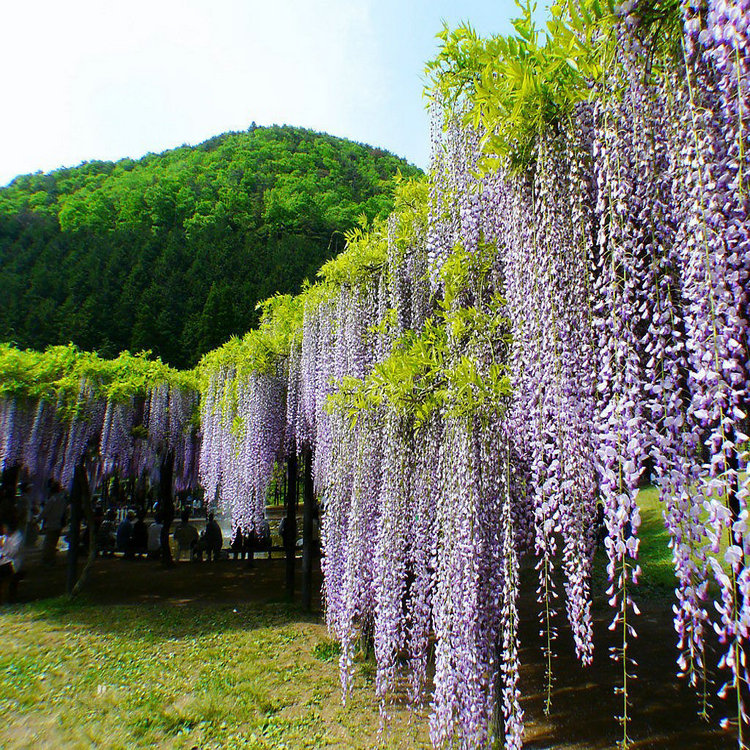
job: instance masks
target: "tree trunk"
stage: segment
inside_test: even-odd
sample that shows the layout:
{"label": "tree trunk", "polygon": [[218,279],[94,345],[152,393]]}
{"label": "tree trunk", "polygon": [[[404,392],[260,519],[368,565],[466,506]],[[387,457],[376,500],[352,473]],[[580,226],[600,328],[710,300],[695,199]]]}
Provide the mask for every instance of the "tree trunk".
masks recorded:
{"label": "tree trunk", "polygon": [[16,493],[20,466],[14,465],[3,470],[0,479],[0,523],[7,522],[15,510],[16,500]]}
{"label": "tree trunk", "polygon": [[118,507],[124,504],[123,501],[123,496],[119,473],[115,472],[114,477],[112,484],[112,496],[115,503]]}
{"label": "tree trunk", "polygon": [[77,596],[84,588],[88,580],[97,554],[96,543],[95,522],[90,487],[86,481],[85,489],[80,498],[81,508],[86,519],[89,536],[89,543],[87,559],[83,569],[75,584],[70,592],[71,597]]}
{"label": "tree trunk", "polygon": [[287,463],[286,506],[285,537],[284,541],[286,558],[286,585],[288,599],[292,600],[294,596],[296,537],[297,533],[296,524],[297,492],[297,470],[298,466],[296,450],[293,446],[292,452]]}
{"label": "tree trunk", "polygon": [[170,449],[165,455],[162,460],[160,473],[159,494],[159,506],[162,519],[161,540],[161,559],[163,567],[172,567],[174,564],[169,543],[170,530],[174,519],[175,513],[173,490],[174,452]]}
{"label": "tree trunk", "polygon": [[72,597],[78,577],[77,571],[80,537],[80,522],[83,497],[88,494],[88,483],[85,468],[82,464],[78,464],[75,470],[70,498],[70,505],[71,509],[68,538],[69,545],[67,559],[67,575],[66,590]]}
{"label": "tree trunk", "polygon": [[312,589],[313,528],[313,509],[314,503],[312,469],[312,451],[308,448],[305,452],[304,491],[303,528],[302,575],[302,605],[305,611],[311,611]]}

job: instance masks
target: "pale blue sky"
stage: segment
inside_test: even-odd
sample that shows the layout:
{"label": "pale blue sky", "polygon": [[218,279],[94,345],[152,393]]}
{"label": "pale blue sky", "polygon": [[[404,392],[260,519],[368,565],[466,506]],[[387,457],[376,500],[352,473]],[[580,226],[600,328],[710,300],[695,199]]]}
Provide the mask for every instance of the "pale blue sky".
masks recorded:
{"label": "pale blue sky", "polygon": [[422,95],[425,62],[435,54],[443,18],[452,26],[466,19],[482,34],[507,33],[517,12],[512,0],[411,0],[139,0],[2,0],[0,7],[0,66],[4,105],[0,125],[0,186],[19,174],[75,165],[85,160],[135,157],[188,143],[194,144],[228,130],[245,130],[253,120],[259,125],[286,124],[307,127],[385,148],[425,168],[429,150],[428,119]]}

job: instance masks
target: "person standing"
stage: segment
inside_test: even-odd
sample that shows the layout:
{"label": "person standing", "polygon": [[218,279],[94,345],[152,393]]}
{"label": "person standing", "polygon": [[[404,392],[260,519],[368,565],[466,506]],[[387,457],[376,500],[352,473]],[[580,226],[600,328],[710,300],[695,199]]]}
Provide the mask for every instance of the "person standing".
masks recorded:
{"label": "person standing", "polygon": [[159,559],[161,551],[161,534],[163,525],[161,515],[158,511],[153,522],[152,522],[148,528],[147,539],[147,557],[150,559]]}
{"label": "person standing", "polygon": [[221,530],[218,524],[215,520],[213,513],[209,513],[208,520],[204,536],[204,542],[208,560],[211,561],[212,557],[214,561],[218,561],[223,545],[223,538]]}
{"label": "person standing", "polygon": [[198,530],[189,522],[190,516],[190,505],[182,511],[181,518],[181,522],[174,531],[174,539],[177,545],[177,559],[180,560],[183,552],[188,552],[188,559],[193,557],[194,550],[199,538]]}
{"label": "person standing", "polygon": [[117,527],[115,541],[115,549],[124,553],[126,557],[130,556],[131,550],[131,540],[133,528],[133,519],[136,517],[132,510],[128,510],[126,515]]}
{"label": "person standing", "polygon": [[246,539],[250,540],[251,534],[244,535],[241,526],[237,526],[230,544],[230,550],[235,561],[239,557],[242,561],[245,558],[247,543]]}
{"label": "person standing", "polygon": [[142,507],[137,510],[137,519],[133,526],[132,531],[130,545],[130,556],[141,555],[147,553],[148,537],[148,528],[145,522],[146,510]]}
{"label": "person standing", "polygon": [[24,550],[24,537],[19,527],[17,514],[13,511],[8,519],[6,533],[0,536],[0,604],[4,600],[3,591],[7,582],[9,590],[9,598],[12,602],[15,598],[17,586],[23,564]]}
{"label": "person standing", "polygon": [[40,517],[44,534],[44,540],[42,554],[42,562],[46,565],[53,565],[55,561],[57,546],[64,523],[67,504],[67,499],[58,481],[54,479],[49,479],[48,486],[50,494],[41,512]]}

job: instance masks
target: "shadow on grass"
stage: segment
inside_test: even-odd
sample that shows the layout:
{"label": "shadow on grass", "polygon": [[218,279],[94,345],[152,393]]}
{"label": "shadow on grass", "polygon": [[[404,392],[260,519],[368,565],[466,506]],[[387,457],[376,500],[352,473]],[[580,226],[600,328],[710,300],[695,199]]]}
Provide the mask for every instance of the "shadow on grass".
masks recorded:
{"label": "shadow on grass", "polygon": [[[161,648],[171,639],[205,639],[208,650],[225,654],[237,648],[234,632],[256,630],[258,645],[244,652],[241,669],[252,667],[261,656],[276,647],[281,654],[293,653],[286,640],[297,622],[317,623],[319,618],[283,601],[284,561],[258,561],[252,570],[232,561],[201,565],[181,564],[168,572],[149,562],[103,561],[96,571],[85,599],[74,602],[58,598],[41,599],[7,611],[68,631],[83,630]],[[606,601],[606,553],[597,551],[592,583],[596,651],[592,667],[582,668],[576,660],[571,636],[566,626],[561,581],[557,623],[560,633],[555,649],[552,715],[544,718],[544,671],[535,592],[536,574],[526,561],[522,570],[521,621],[522,702],[528,721],[526,748],[610,748],[619,738],[615,716],[622,711],[621,697],[612,692],[621,677],[621,668],[608,658],[608,647],[617,644],[618,633],[607,630],[613,614]],[[697,700],[690,688],[676,677],[676,638],[672,626],[673,578],[668,540],[655,491],[646,490],[642,499],[641,562],[644,572],[636,597],[643,614],[634,622],[638,633],[630,653],[638,660],[638,679],[631,684],[633,748],[684,749],[736,747],[736,739],[718,730],[718,720],[729,711],[717,698],[710,725],[696,719]],[[217,673],[217,653],[209,663],[201,643],[195,660],[206,672],[191,700],[171,706],[152,705],[149,692],[140,708],[130,711],[135,733],[149,740],[156,720],[159,731],[171,734],[191,729],[207,717],[215,724],[222,716],[241,715],[227,697],[226,708],[217,709],[218,696],[237,696],[238,686],[250,684],[249,675],[237,673],[224,663],[224,673]],[[247,693],[247,704],[264,716],[259,731],[271,739],[277,722],[299,719],[268,696]],[[310,664],[329,667],[329,689],[336,690],[337,647],[329,641],[308,641]],[[288,685],[290,694],[308,686],[311,672],[294,672],[297,656],[291,655],[279,668],[279,685]],[[374,706],[374,660],[356,662],[363,701]],[[326,711],[327,727],[338,727],[340,712],[332,699]],[[39,591],[55,591],[52,581],[39,580]],[[227,636],[221,646],[211,636]],[[713,653],[708,663],[717,663]]]}
{"label": "shadow on grass", "polygon": [[[112,635],[126,635],[134,640],[143,639],[152,642],[165,639],[203,636],[264,628],[275,628],[299,622],[317,623],[318,618],[302,611],[300,607],[283,602],[256,604],[202,604],[150,603],[102,604],[84,597],[72,601],[65,596],[8,608],[4,614],[14,614],[36,621],[45,621],[56,626],[90,630]],[[0,611],[0,624],[4,615]]]}
{"label": "shadow on grass", "polygon": [[[65,588],[65,567],[61,561],[52,569],[30,564],[20,590],[21,603],[8,608],[0,608],[0,623],[4,612],[23,611],[29,616],[114,633],[130,630],[138,637],[170,637],[200,635],[231,630],[275,627],[294,622],[318,622],[319,616],[321,579],[319,570],[314,571],[313,584],[314,596],[312,613],[305,613],[299,605],[289,603],[284,586],[284,560],[257,560],[252,568],[243,561],[223,560],[216,563],[194,563],[182,561],[167,570],[153,560],[97,559],[86,589],[73,601],[61,595]],[[301,583],[298,569],[297,602]]]}
{"label": "shadow on grass", "polygon": [[[152,642],[163,639],[204,636],[232,631],[279,627],[298,622],[319,622],[319,612],[306,613],[298,604],[288,602],[283,585],[283,562],[259,560],[253,569],[238,561],[196,564],[183,562],[167,570],[154,561],[97,560],[87,589],[74,600],[59,595],[64,588],[64,569],[59,565],[56,569],[30,568],[21,593],[22,603],[0,609],[0,625],[5,614],[15,613],[36,620],[46,620],[55,625],[119,635],[128,634],[133,638]],[[319,573],[313,585],[320,587]]]}

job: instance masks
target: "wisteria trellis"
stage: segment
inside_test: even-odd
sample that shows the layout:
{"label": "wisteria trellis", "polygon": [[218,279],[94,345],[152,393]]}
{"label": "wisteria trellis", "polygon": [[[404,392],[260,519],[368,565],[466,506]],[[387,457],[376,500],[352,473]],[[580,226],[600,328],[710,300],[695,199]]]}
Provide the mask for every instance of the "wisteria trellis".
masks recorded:
{"label": "wisteria trellis", "polygon": [[[22,388],[8,389],[0,399],[0,420],[2,439],[0,443],[0,471],[18,466],[31,478],[33,490],[41,499],[49,479],[57,480],[67,491],[71,488],[76,467],[83,465],[88,472],[92,492],[103,478],[114,476],[139,478],[147,475],[156,480],[165,455],[170,450],[174,458],[173,480],[176,491],[197,487],[198,437],[195,420],[199,397],[197,388],[171,382],[165,377],[145,373],[164,373],[168,368],[140,357],[122,356],[117,360],[106,361],[64,346],[44,353],[22,352],[5,347],[2,354],[13,362],[18,358],[31,358],[25,365],[32,368],[45,360],[57,362],[56,378],[77,383],[77,395],[68,399],[62,391],[56,394],[53,380],[42,394],[37,392],[44,380],[37,380],[30,392]],[[138,384],[127,383],[123,367],[131,366],[129,377],[137,379]],[[77,357],[84,363],[76,370]]]}
{"label": "wisteria trellis", "polygon": [[[433,97],[433,153],[426,211],[418,189],[403,199],[388,224],[350,242],[354,273],[334,275],[300,298],[298,329],[257,369],[219,357],[203,391],[200,472],[207,494],[231,507],[234,524],[250,529],[260,525],[274,462],[303,449],[313,450],[315,487],[323,505],[324,590],[327,624],[342,644],[341,678],[346,697],[357,640],[372,639],[378,666],[375,688],[385,715],[394,695],[431,706],[430,732],[435,746],[482,747],[501,731],[509,749],[522,746],[523,721],[518,684],[518,572],[524,557],[535,564],[549,708],[555,640],[564,613],[572,629],[577,656],[586,665],[593,656],[590,586],[596,504],[604,506],[610,601],[619,643],[612,655],[622,663],[622,745],[629,744],[628,645],[637,621],[639,483],[648,465],[659,488],[677,576],[675,615],[680,669],[696,687],[706,684],[706,636],[713,628],[721,644],[722,696],[733,692],[739,743],[745,745],[750,580],[747,496],[748,279],[750,275],[748,127],[750,92],[747,0],[684,2],[671,55],[655,56],[652,17],[660,3],[627,0],[614,13],[612,59],[565,116],[537,129],[532,157],[522,170],[485,156],[493,124],[467,125],[470,102],[438,88]],[[139,471],[154,458],[152,443],[133,444],[133,413],[158,443],[163,435],[178,443],[189,406],[173,391],[154,387],[146,402],[97,402],[82,381],[79,399],[86,418],[62,424],[49,403],[0,402],[2,465],[23,462],[30,471],[68,481],[75,461],[98,430],[103,467]],[[355,255],[369,243],[377,248],[359,265]],[[718,584],[719,600],[708,602],[710,577]],[[434,676],[428,680],[428,663],[434,647]],[[184,467],[194,460],[186,442]]]}
{"label": "wisteria trellis", "polygon": [[[593,652],[589,591],[596,503],[603,503],[613,623],[622,640],[612,655],[623,662],[623,744],[629,743],[627,683],[634,669],[627,647],[638,611],[638,486],[647,463],[660,489],[678,583],[675,621],[681,654],[678,667],[698,686],[704,679],[706,629],[714,627],[726,651],[720,664],[739,703],[739,737],[742,744],[747,677],[744,655],[750,618],[744,433],[747,403],[748,207],[748,3],[713,0],[706,5],[685,4],[677,67],[656,70],[644,3],[628,2],[617,9],[613,63],[568,118],[537,134],[532,164],[522,172],[482,165],[483,131],[467,126],[461,103],[436,93],[433,102],[433,155],[426,221],[402,209],[377,241],[387,244],[382,261],[335,285],[305,307],[301,336],[290,340],[285,407],[272,406],[263,428],[265,452],[253,454],[267,478],[273,455],[307,446],[314,450],[315,487],[324,504],[324,591],[328,626],[342,642],[342,683],[346,695],[356,640],[372,636],[378,664],[376,690],[387,713],[389,697],[403,690],[415,701],[430,700],[433,743],[480,747],[497,729],[493,710],[501,705],[506,746],[520,748],[523,724],[518,691],[517,609],[519,556],[536,559],[540,613],[551,691],[554,642],[563,612],[555,605],[560,585],[577,653],[585,665]],[[717,618],[707,600],[709,574],[721,587]],[[427,659],[434,636],[435,672],[432,693],[427,693]],[[204,474],[212,488],[219,474],[214,461]],[[414,216],[410,233],[397,223]]]}

